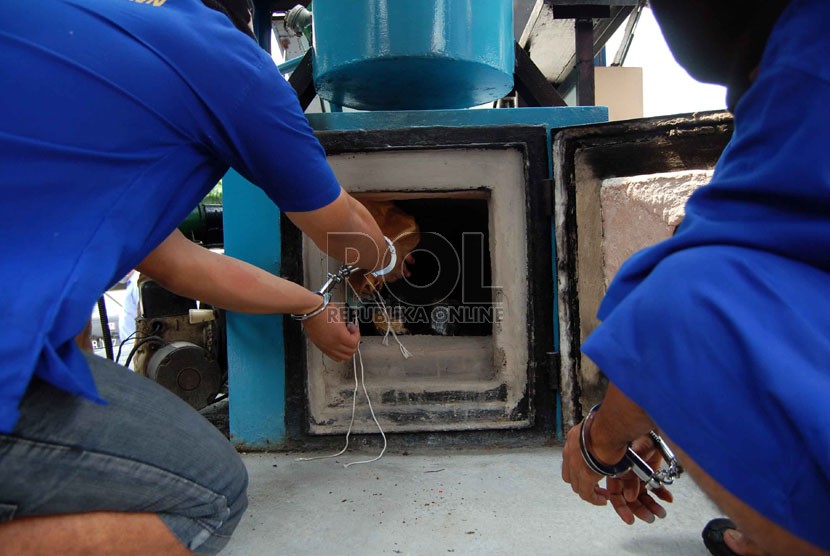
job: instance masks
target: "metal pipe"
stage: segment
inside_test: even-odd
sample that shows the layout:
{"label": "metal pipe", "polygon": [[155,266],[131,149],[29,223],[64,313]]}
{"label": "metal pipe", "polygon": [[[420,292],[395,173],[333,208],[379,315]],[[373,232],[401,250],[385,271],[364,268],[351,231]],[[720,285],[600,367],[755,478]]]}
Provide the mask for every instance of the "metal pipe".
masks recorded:
{"label": "metal pipe", "polygon": [[622,41],[611,65],[614,66],[622,66],[624,62],[633,41],[635,31],[641,15],[646,4],[646,0],[639,0],[638,4],[629,17]]}
{"label": "metal pipe", "polygon": [[577,64],[577,104],[581,106],[595,106],[594,52],[593,19],[581,18],[575,21],[575,40]]}
{"label": "metal pipe", "polygon": [[109,360],[114,360],[114,357],[112,341],[112,337],[110,333],[106,305],[104,296],[99,298],[97,304],[99,313],[99,317],[106,355]]}
{"label": "metal pipe", "polygon": [[304,56],[301,55],[294,58],[288,60],[278,65],[278,69],[280,73],[284,75],[291,73],[295,70],[302,60]]}
{"label": "metal pipe", "polygon": [[254,34],[260,47],[268,53],[271,54],[271,21],[272,11],[267,2],[260,0],[254,0],[253,20]]}

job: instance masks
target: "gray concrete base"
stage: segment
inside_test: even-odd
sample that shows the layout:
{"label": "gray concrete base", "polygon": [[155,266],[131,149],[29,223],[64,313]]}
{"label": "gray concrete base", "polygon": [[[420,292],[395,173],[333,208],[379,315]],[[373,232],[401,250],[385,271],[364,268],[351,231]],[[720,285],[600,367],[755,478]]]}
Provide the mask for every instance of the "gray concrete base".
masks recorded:
{"label": "gray concrete base", "polygon": [[459,451],[412,450],[412,454],[388,453],[378,462],[343,469],[342,463],[375,457],[375,452],[349,453],[338,458],[309,462],[295,461],[304,454],[243,454],[250,476],[250,507],[223,556],[293,555],[412,555],[416,556],[550,554],[568,556],[627,555],[680,556],[707,556],[700,533],[708,519],[721,515],[688,477],[683,477],[672,490],[676,501],[667,507],[669,516],[650,525],[640,522],[632,526],[622,523],[610,507],[596,507],[581,501],[560,478],[561,447],[501,450]]}

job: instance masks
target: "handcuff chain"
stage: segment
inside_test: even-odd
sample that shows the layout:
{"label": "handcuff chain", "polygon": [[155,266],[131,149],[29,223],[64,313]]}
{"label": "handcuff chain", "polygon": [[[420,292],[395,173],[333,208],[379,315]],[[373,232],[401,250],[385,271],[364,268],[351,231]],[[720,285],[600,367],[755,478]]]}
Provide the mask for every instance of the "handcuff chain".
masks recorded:
{"label": "handcuff chain", "polygon": [[314,292],[322,297],[322,302],[320,306],[308,313],[304,314],[290,314],[291,318],[301,322],[309,319],[323,312],[331,302],[332,292],[338,285],[348,279],[350,275],[359,269],[350,265],[343,264],[335,273],[327,273],[327,280],[320,289]]}
{"label": "handcuff chain", "polygon": [[[344,282],[354,273],[360,270],[358,267],[352,265],[344,264],[334,273],[327,273],[327,280],[315,293],[321,296],[323,300],[322,304],[312,311],[305,314],[290,314],[291,318],[298,321],[305,321],[319,314],[326,309],[331,300],[332,291],[340,284]],[[389,238],[384,236],[389,251],[391,255],[390,263],[385,268],[371,273],[374,277],[381,277],[393,271],[397,263],[397,254],[393,242]]]}

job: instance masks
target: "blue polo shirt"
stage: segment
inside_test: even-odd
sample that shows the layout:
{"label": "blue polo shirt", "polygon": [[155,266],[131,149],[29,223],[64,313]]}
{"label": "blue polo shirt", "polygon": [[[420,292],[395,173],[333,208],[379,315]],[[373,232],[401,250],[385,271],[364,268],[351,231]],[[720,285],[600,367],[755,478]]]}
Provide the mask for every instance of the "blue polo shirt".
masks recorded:
{"label": "blue polo shirt", "polygon": [[288,83],[279,74],[273,61],[248,37],[234,28],[225,15],[204,7],[200,0],[39,0],[35,2],[0,2],[0,251],[4,256],[0,271],[0,432],[11,432],[17,420],[19,402],[34,375],[70,393],[98,400],[92,377],[73,337],[82,330],[99,295],[136,265],[175,228],[231,166],[260,187],[284,211],[309,211],[328,205],[341,191]]}
{"label": "blue polo shirt", "polygon": [[821,510],[830,498],[830,210],[830,36],[825,27],[830,18],[830,4],[825,0],[793,0],[777,23],[767,43],[756,80],[736,105],[734,136],[719,161],[710,184],[696,191],[686,205],[686,217],[675,236],[630,258],[619,271],[601,304],[598,317],[603,321],[581,348],[630,399],[640,405],[678,446],[723,487],[778,525],[826,550],[830,550],[828,518]]}

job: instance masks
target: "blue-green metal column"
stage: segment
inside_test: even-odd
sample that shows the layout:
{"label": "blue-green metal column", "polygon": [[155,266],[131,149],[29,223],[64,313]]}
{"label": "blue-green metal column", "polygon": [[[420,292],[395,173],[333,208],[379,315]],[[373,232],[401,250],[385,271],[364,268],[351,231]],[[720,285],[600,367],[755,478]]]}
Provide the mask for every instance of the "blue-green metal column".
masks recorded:
{"label": "blue-green metal column", "polygon": [[[281,315],[252,315],[229,313],[227,317],[227,336],[229,375],[230,431],[232,443],[239,449],[267,449],[281,447],[285,436],[285,364]],[[231,169],[223,179],[224,241],[226,254],[253,264],[275,274],[279,274],[281,261],[279,210],[262,191]]]}

